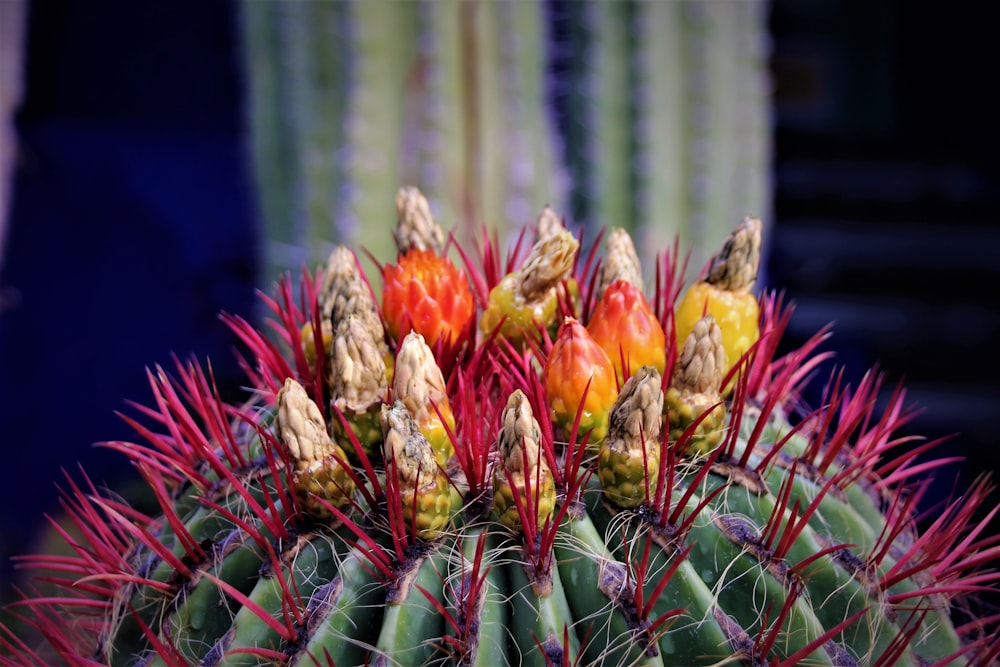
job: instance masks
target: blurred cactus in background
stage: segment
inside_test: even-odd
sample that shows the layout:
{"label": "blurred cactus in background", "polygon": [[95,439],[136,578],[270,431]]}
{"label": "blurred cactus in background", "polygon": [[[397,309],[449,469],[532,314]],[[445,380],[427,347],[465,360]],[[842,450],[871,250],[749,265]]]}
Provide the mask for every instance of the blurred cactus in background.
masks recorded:
{"label": "blurred cactus in background", "polygon": [[445,0],[438,2],[245,2],[242,7],[252,153],[267,244],[265,278],[323,260],[333,244],[344,243],[369,250],[382,263],[396,258],[388,231],[395,222],[393,198],[399,183],[420,182],[439,221],[466,243],[485,225],[509,237],[534,222],[538,202],[546,202],[591,233],[606,226],[624,227],[635,237],[643,260],[653,261],[642,249],[664,247],[678,237],[696,269],[725,238],[732,221],[750,213],[768,219],[770,142],[766,27],[767,3],[759,0],[714,2],[464,2]]}

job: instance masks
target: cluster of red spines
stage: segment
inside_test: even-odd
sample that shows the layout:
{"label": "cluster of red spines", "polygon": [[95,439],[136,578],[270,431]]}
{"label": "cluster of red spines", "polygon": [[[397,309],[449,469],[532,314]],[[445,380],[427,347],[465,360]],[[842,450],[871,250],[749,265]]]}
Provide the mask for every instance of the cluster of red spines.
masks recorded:
{"label": "cluster of red spines", "polygon": [[[107,630],[105,618],[128,590],[140,585],[169,594],[172,583],[156,581],[137,572],[131,560],[138,545],[171,564],[182,577],[206,557],[202,546],[186,530],[174,508],[174,494],[187,483],[205,493],[221,479],[252,509],[254,519],[238,516],[204,496],[198,501],[229,517],[277,565],[276,539],[288,538],[299,512],[294,508],[288,522],[279,507],[298,508],[280,448],[269,431],[259,426],[259,405],[271,405],[284,379],[292,376],[310,390],[319,405],[330,403],[323,354],[310,366],[298,339],[305,323],[320,333],[314,277],[305,273],[297,299],[290,279],[281,280],[276,297],[264,297],[272,313],[269,337],[240,317],[223,317],[253,354],[244,365],[257,398],[245,407],[222,402],[210,373],[194,363],[178,363],[175,378],[160,369],[149,373],[155,405],[137,407],[141,419],[126,417],[147,443],[106,443],[132,460],[155,495],[162,517],[155,520],[100,492],[89,479],[70,483],[62,502],[75,534],[53,522],[74,553],[68,556],[35,556],[21,560],[25,566],[54,572],[44,582],[62,588],[64,594],[25,598],[11,610],[48,643],[50,652],[70,666],[104,664],[96,640]],[[798,460],[784,461],[780,441],[755,464],[750,461],[770,412],[798,407],[801,386],[830,355],[817,351],[828,332],[820,332],[799,349],[777,358],[778,341],[791,313],[775,295],[761,298],[761,338],[732,368],[739,373],[728,440],[705,463],[698,475],[708,475],[717,462],[730,461],[761,476],[770,465],[790,465],[772,517],[761,529],[759,544],[780,559],[824,496],[861,481],[892,500],[887,510],[888,524],[867,566],[877,567],[901,534],[913,535],[913,512],[926,484],[921,475],[950,461],[917,461],[936,441],[903,451],[896,449],[910,440],[895,433],[912,415],[901,389],[891,393],[886,409],[874,411],[884,380],[874,372],[850,389],[837,373],[830,378],[821,408],[808,412],[791,433],[806,436],[809,447]],[[492,442],[503,401],[484,401],[482,397],[521,388],[529,398],[542,427],[545,452],[559,489],[574,499],[587,477],[579,410],[568,426],[569,462],[556,466],[555,434],[537,365],[546,365],[555,346],[545,337],[525,350],[513,350],[501,340],[486,338],[449,368],[446,378],[456,420],[453,444],[471,496],[487,492]],[[383,311],[391,338],[398,341],[408,326],[419,328],[436,352],[470,335],[475,305],[514,263],[510,255],[502,268],[495,240],[479,251],[485,271],[477,273],[465,254],[472,291],[461,269],[440,275],[441,263],[416,251],[384,274],[391,312]],[[985,535],[991,517],[973,518],[991,489],[981,480],[944,508],[923,537],[915,538],[875,584],[883,593],[900,580],[926,573],[927,587],[888,600],[902,605],[911,596],[938,594],[950,599],[994,585],[999,575],[983,569],[1000,556],[1000,537]],[[678,563],[687,551],[681,546],[697,512],[683,511],[697,482],[676,503],[671,502],[678,451],[663,442],[658,489],[646,504],[654,520],[678,544]],[[368,555],[373,568],[391,580],[416,538],[405,525],[394,531],[392,552],[387,551],[346,513],[331,507]],[[658,263],[652,312],[671,341],[673,303],[680,290],[677,265],[667,256]],[[304,623],[304,602],[293,588],[284,583],[282,613],[277,619],[262,608],[256,614],[291,643]],[[13,632],[0,627],[0,665],[43,665],[51,657]],[[987,663],[1000,653],[1000,644],[983,630],[997,619],[983,618],[959,628],[973,637],[962,655],[971,663]],[[391,521],[398,522],[398,497],[378,484],[372,463],[364,461],[365,477],[355,480],[370,507],[387,506]],[[823,476],[835,469],[809,506],[789,505],[791,482],[797,475]],[[547,526],[532,526],[528,510],[521,518],[535,537],[526,541],[542,560],[570,503],[564,502],[558,515]],[[654,602],[633,584],[634,605],[652,633],[668,625],[674,613],[647,619]],[[177,648],[152,628],[142,627],[147,639],[169,665],[187,665]],[[736,461],[736,437],[751,398],[760,411],[748,445]],[[753,658],[766,661],[782,623],[766,623],[753,644]],[[632,573],[640,582],[647,574],[649,543],[627,548]],[[185,553],[179,557],[161,545],[156,535],[165,524],[178,536]],[[260,499],[250,492],[249,481],[269,472],[274,477]],[[892,645],[901,653],[920,624],[905,625]],[[263,458],[251,459],[245,445],[251,431],[263,442]],[[812,651],[856,620],[849,617],[809,645]],[[588,261],[575,277],[581,286],[593,285],[593,263]],[[594,318],[601,307],[585,292],[581,316]],[[215,582],[244,606],[254,603],[224,581]],[[665,377],[669,377],[676,350],[665,347]],[[458,636],[467,629],[450,613],[447,621]],[[474,568],[469,585],[480,585],[486,571]],[[248,650],[265,659],[281,659],[272,650]],[[652,596],[658,595],[675,571],[670,569]],[[792,568],[804,577],[812,559]],[[789,614],[794,597],[774,614]],[[483,549],[479,543],[474,567],[480,568]],[[817,559],[847,545],[830,545]],[[585,381],[581,398],[595,388]],[[792,664],[803,655],[794,655],[781,664]],[[461,639],[451,642],[453,650],[461,650]]]}

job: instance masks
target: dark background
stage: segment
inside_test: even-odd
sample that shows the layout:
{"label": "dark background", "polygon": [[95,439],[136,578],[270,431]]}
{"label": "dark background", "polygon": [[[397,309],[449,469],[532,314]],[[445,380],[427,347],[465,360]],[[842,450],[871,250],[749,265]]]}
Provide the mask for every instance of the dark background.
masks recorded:
{"label": "dark background", "polygon": [[[0,449],[5,457],[0,475],[0,559],[27,549],[42,512],[55,512],[53,482],[80,460],[95,480],[124,480],[117,456],[89,446],[94,441],[134,437],[113,412],[128,408],[122,397],[147,401],[144,367],[171,363],[171,352],[209,358],[227,394],[239,390],[231,338],[215,316],[219,310],[253,313],[259,242],[249,182],[242,119],[242,87],[233,2],[191,4],[51,1],[33,4],[28,45],[27,97],[17,120],[22,143],[6,261],[0,283]],[[783,288],[798,305],[789,338],[800,341],[831,320],[836,322],[832,347],[853,380],[878,361],[892,383],[905,376],[910,398],[925,410],[909,429],[933,438],[960,431],[945,448],[969,461],[939,482],[941,496],[997,465],[1000,417],[997,288],[1000,278],[998,143],[997,60],[985,3],[949,12],[938,4],[882,0],[775,0],[772,5],[773,67],[775,86],[775,214],[767,272],[770,285]],[[12,572],[0,566],[0,590]]]}
{"label": "dark background", "polygon": [[[784,287],[798,305],[792,331],[804,338],[828,321],[836,322],[832,344],[853,379],[878,362],[893,384],[904,378],[910,400],[924,410],[908,431],[938,438],[959,431],[941,453],[967,457],[963,485],[976,475],[998,467],[1000,412],[1000,315],[997,289],[1000,278],[1000,170],[997,163],[1000,68],[985,46],[993,39],[983,11],[943,12],[931,2],[774,2],[772,20],[776,110],[775,207],[777,225],[769,265],[771,284]],[[953,475],[943,474],[936,495],[949,494]]]}
{"label": "dark background", "polygon": [[95,482],[119,488],[131,478],[122,456],[90,443],[136,437],[114,411],[130,411],[126,399],[151,404],[145,369],[157,364],[172,368],[172,354],[210,360],[225,393],[235,392],[239,380],[232,338],[217,317],[220,310],[249,315],[254,311],[258,246],[242,131],[242,88],[233,3],[81,2],[47,0],[30,4],[25,102],[16,120],[21,141],[2,284],[4,299],[0,320],[0,511],[0,587],[11,575],[9,556],[27,551],[43,512],[56,512],[54,483],[65,485],[61,467],[80,479],[77,460]]}

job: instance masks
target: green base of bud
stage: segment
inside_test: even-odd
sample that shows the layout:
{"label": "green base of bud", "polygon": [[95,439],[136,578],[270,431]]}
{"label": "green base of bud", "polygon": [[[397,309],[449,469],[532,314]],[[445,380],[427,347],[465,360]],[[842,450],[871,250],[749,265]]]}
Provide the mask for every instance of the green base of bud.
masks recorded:
{"label": "green base of bud", "polygon": [[700,418],[707,410],[711,410],[695,428],[687,443],[687,452],[707,455],[722,444],[725,434],[726,409],[723,403],[711,403],[682,393],[671,386],[666,394],[664,403],[669,430],[669,441],[673,443],[682,439],[688,428]]}

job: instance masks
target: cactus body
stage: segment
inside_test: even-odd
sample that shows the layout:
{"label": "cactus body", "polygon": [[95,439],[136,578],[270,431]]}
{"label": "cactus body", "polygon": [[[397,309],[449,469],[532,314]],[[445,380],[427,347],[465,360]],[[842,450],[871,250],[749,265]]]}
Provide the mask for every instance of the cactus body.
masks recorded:
{"label": "cactus body", "polygon": [[[833,377],[823,407],[805,416],[792,414],[803,378],[814,370],[819,337],[783,358],[773,356],[786,313],[771,295],[760,298],[762,339],[753,343],[731,395],[723,400],[719,327],[704,317],[682,351],[665,341],[666,368],[643,365],[619,388],[606,353],[590,340],[585,353],[599,353],[607,369],[598,381],[570,377],[580,359],[559,359],[598,322],[579,322],[565,311],[564,335],[524,346],[468,328],[461,349],[430,348],[417,333],[367,344],[370,353],[340,361],[341,373],[327,373],[333,362],[303,344],[302,331],[323,329],[315,277],[305,274],[302,302],[292,304],[287,283],[274,300],[276,340],[236,318],[226,319],[256,355],[246,365],[255,399],[244,405],[223,405],[206,372],[193,363],[149,374],[155,402],[134,421],[144,443],[112,443],[140,468],[163,513],[148,517],[88,484],[73,484],[65,500],[73,518],[67,556],[34,556],[32,564],[55,571],[47,581],[65,589],[59,594],[28,596],[13,610],[43,642],[0,627],[0,664],[141,665],[715,665],[988,664],[1000,649],[983,622],[952,623],[951,615],[968,592],[995,585],[997,575],[981,570],[997,548],[971,516],[988,491],[981,481],[942,509],[929,532],[919,533],[912,518],[930,465],[915,463],[893,430],[907,417],[898,391],[882,413],[872,409],[882,382],[872,375],[851,389]],[[337,401],[354,391],[343,378],[368,378],[364,358],[379,370],[381,343],[398,346],[395,381],[372,394],[381,427],[376,448],[342,426]],[[661,325],[674,315],[658,284],[647,300]],[[488,305],[489,279],[468,263],[480,310]],[[580,403],[584,386],[602,409],[553,408],[569,393]],[[572,279],[593,286],[597,277],[578,265]]]}

